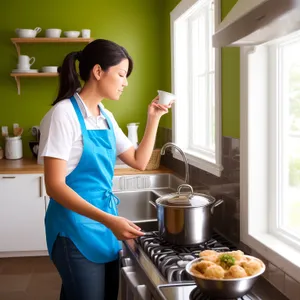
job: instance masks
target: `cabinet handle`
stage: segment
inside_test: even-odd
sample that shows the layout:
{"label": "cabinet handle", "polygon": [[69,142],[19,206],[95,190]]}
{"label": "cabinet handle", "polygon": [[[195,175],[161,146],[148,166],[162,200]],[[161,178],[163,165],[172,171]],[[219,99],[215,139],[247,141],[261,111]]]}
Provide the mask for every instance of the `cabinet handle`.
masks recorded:
{"label": "cabinet handle", "polygon": [[40,178],[40,197],[43,197],[43,185],[42,178],[43,180],[42,176],[38,177]]}
{"label": "cabinet handle", "polygon": [[2,179],[14,179],[17,177],[13,176],[3,176]]}

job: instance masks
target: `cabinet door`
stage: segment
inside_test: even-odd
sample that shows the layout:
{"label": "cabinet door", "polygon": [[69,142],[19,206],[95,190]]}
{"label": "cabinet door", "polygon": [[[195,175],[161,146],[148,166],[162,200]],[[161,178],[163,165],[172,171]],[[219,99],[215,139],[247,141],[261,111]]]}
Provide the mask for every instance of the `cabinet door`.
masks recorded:
{"label": "cabinet door", "polygon": [[46,250],[44,223],[45,207],[45,201],[43,193],[43,178],[40,174],[12,175],[0,174],[0,251],[4,252],[11,251],[35,251]]}

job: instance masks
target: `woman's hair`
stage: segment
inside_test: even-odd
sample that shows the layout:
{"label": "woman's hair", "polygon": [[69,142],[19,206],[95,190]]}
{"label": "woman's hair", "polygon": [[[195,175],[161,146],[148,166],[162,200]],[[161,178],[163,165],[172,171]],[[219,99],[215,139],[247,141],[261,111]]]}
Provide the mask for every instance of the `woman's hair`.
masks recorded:
{"label": "woman's hair", "polygon": [[[80,81],[78,75],[85,83],[89,80],[91,71],[95,65],[99,64],[103,71],[107,71],[111,67],[119,64],[124,59],[128,59],[129,63],[129,69],[128,67],[127,77],[131,74],[133,67],[133,62],[125,48],[111,41],[102,39],[97,39],[87,45],[82,51],[69,53],[64,59],[62,65],[59,69],[59,75],[60,79],[59,90],[57,97],[52,105],[54,105],[63,99],[70,98],[75,93],[77,89],[81,87]],[[77,72],[75,63],[77,59],[79,62],[79,76]]]}

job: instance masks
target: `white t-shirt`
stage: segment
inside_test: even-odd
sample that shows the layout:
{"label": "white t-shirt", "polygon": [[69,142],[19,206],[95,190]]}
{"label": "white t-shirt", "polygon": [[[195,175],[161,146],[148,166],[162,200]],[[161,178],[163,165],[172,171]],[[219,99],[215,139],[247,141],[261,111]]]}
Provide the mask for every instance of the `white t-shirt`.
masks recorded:
{"label": "white t-shirt", "polygon": [[[40,125],[40,137],[38,159],[38,164],[43,164],[43,156],[62,159],[67,161],[67,174],[74,170],[78,163],[81,157],[83,148],[82,135],[80,124],[78,118],[71,102],[69,99],[62,100],[54,106],[49,111],[44,117]],[[75,98],[83,115],[87,130],[96,130],[107,129],[108,127],[105,117],[101,114],[100,116],[93,116],[89,111],[85,104],[77,93],[74,94]],[[112,124],[116,139],[116,150],[118,156],[133,146],[132,142],[126,136],[118,125],[112,113],[105,109],[102,103],[99,104],[109,118]]]}

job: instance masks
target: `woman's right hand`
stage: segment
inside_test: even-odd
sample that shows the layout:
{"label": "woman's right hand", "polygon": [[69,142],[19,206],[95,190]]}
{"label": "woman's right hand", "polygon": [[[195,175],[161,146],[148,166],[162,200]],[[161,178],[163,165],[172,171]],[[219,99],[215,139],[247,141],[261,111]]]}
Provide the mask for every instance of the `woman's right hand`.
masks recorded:
{"label": "woman's right hand", "polygon": [[139,230],[141,230],[141,229],[128,219],[118,216],[112,216],[112,220],[111,218],[110,223],[108,226],[117,238],[119,240],[126,240],[136,238],[145,234]]}

